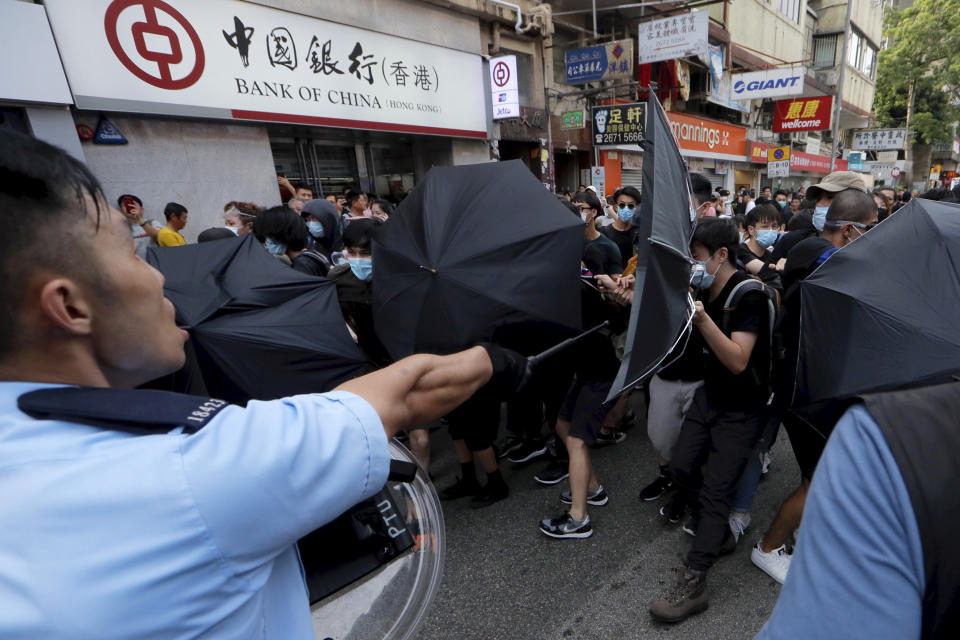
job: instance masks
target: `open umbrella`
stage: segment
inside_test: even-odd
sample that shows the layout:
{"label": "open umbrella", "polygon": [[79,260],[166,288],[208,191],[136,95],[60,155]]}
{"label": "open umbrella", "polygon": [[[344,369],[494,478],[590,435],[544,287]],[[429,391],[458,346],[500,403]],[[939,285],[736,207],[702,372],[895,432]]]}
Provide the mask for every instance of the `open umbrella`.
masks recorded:
{"label": "open umbrella", "polygon": [[180,375],[175,390],[207,394],[242,404],[251,398],[265,400],[301,393],[328,391],[343,381],[361,374],[367,365],[363,354],[350,337],[340,311],[334,282],[298,273],[271,257],[250,233],[245,237],[165,249],[151,249],[147,260],[165,276],[165,295],[175,304],[178,324],[189,330],[187,375]]}
{"label": "open umbrella", "polygon": [[373,314],[377,334],[395,359],[417,352],[449,353],[491,337],[495,328],[514,323],[544,321],[576,330],[580,323],[579,264],[583,246],[583,224],[546,189],[519,160],[499,163],[433,168],[376,234],[374,242]]}
{"label": "open umbrella", "polygon": [[947,381],[960,372],[960,332],[956,329],[960,313],[960,205],[914,198],[910,203],[859,239],[840,250],[801,283],[801,332],[800,355],[794,404],[798,406],[865,393]]}
{"label": "open umbrella", "polygon": [[647,103],[642,174],[642,199],[637,219],[640,228],[636,278],[625,350],[620,369],[611,388],[608,401],[641,382],[655,371],[680,340],[692,318],[692,301],[689,294],[692,261],[689,244],[696,218],[688,172],[655,91],[651,92]]}

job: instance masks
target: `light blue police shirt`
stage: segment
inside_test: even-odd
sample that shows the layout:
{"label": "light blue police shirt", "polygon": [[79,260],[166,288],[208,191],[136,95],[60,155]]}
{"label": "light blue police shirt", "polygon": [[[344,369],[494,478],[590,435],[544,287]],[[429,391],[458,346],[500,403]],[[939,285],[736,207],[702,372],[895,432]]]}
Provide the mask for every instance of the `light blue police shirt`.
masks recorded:
{"label": "light blue police shirt", "polygon": [[775,610],[756,640],[908,640],[920,638],[925,576],[920,535],[910,498],[897,465],[879,427],[866,409],[858,404],[846,412],[834,430],[816,470],[806,504],[795,553]]}
{"label": "light blue police shirt", "polygon": [[17,410],[17,397],[29,391],[57,385],[0,382],[0,639],[261,638],[289,640],[313,638],[306,587],[294,542],[384,487],[389,469],[388,443],[380,419],[367,401],[347,392],[306,395],[224,409],[196,434],[133,435],[74,423],[33,419]]}

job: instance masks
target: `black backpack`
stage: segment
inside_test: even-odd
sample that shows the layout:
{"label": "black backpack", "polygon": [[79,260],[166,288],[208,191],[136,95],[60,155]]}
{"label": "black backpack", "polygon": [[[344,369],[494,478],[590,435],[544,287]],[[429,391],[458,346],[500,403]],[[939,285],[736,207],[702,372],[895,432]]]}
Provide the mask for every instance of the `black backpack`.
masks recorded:
{"label": "black backpack", "polygon": [[[768,387],[771,387],[774,362],[783,359],[785,355],[782,341],[778,340],[776,330],[781,313],[781,295],[778,289],[765,283],[756,277],[751,277],[736,285],[726,299],[723,309],[722,332],[729,337],[729,327],[731,315],[745,294],[752,292],[762,292],[766,300],[768,312],[766,337],[769,356],[769,361],[767,375]],[[760,377],[760,372],[752,370],[751,374],[759,383]]]}

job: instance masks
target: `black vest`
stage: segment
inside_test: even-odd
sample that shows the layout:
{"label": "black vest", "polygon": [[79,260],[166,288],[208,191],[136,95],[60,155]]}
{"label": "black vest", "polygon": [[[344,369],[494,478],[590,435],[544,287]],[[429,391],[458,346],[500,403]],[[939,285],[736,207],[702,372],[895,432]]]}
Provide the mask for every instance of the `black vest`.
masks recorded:
{"label": "black vest", "polygon": [[960,639],[960,609],[956,606],[960,595],[960,547],[956,541],[960,531],[960,388],[959,382],[916,389],[863,396],[865,406],[880,428],[898,466],[910,498],[921,536],[926,584],[923,599],[922,640]]}

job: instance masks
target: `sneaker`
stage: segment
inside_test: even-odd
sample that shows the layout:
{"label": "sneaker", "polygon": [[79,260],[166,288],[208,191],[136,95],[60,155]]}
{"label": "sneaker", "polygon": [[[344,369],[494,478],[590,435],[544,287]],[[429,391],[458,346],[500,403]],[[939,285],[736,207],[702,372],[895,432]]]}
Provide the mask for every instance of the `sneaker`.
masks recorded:
{"label": "sneaker", "polygon": [[660,515],[673,524],[680,522],[686,510],[685,505],[677,497],[678,493],[671,501],[661,507],[659,511]]}
{"label": "sneaker", "polygon": [[734,537],[735,541],[739,541],[740,537],[744,534],[751,521],[749,512],[744,514],[732,514],[729,518],[729,528]]}
{"label": "sneaker", "polygon": [[782,545],[778,548],[770,552],[765,552],[761,549],[759,541],[752,551],[751,556],[752,562],[759,568],[780,584],[784,583],[790,564],[791,556],[787,554],[785,546]]}
{"label": "sneaker", "polygon": [[705,573],[689,571],[682,568],[678,570],[677,582],[666,596],[653,602],[649,610],[652,617],[660,622],[674,623],[682,621],[692,615],[706,610],[708,606],[708,593]]}
{"label": "sneaker", "polygon": [[639,496],[642,501],[656,501],[668,491],[673,488],[673,482],[670,476],[661,474],[656,479],[641,490]]}
{"label": "sneaker", "polygon": [[475,495],[480,492],[480,488],[476,481],[471,482],[458,479],[453,485],[442,490],[438,493],[440,500],[452,500]]}
{"label": "sneaker", "polygon": [[505,458],[516,449],[520,447],[524,444],[524,440],[517,438],[512,438],[505,441],[498,449],[498,459],[503,459]]}
{"label": "sneaker", "polygon": [[[586,503],[593,506],[603,506],[607,504],[609,500],[608,496],[603,486],[601,484],[597,490],[597,491],[587,495]],[[572,504],[572,498],[571,491],[567,490],[561,493],[561,502],[565,504]]]}
{"label": "sneaker", "polygon": [[471,500],[469,506],[474,509],[484,508],[490,506],[495,503],[507,498],[509,495],[509,489],[504,483],[501,487],[492,489],[488,486],[479,491]]}
{"label": "sneaker", "polygon": [[569,477],[568,462],[564,461],[558,461],[550,464],[543,470],[535,475],[534,478],[538,483],[545,485],[553,485],[558,483]]}
{"label": "sneaker", "polygon": [[546,454],[548,450],[544,444],[531,441],[525,441],[515,448],[507,455],[507,459],[511,462],[517,464],[524,463]]}
{"label": "sneaker", "polygon": [[586,515],[583,521],[579,521],[573,518],[568,512],[555,518],[542,520],[539,527],[541,533],[554,538],[585,538],[590,537],[593,533],[589,515]]}
{"label": "sneaker", "polygon": [[626,434],[620,431],[609,430],[611,431],[605,431],[601,429],[595,438],[594,447],[600,447],[622,443],[626,438]]}
{"label": "sneaker", "polygon": [[682,530],[689,535],[695,537],[697,534],[697,530],[699,523],[699,515],[692,515],[686,522],[682,527]]}
{"label": "sneaker", "polygon": [[761,462],[761,478],[765,477],[769,472],[772,461],[772,457],[769,451],[765,451],[760,454]]}

